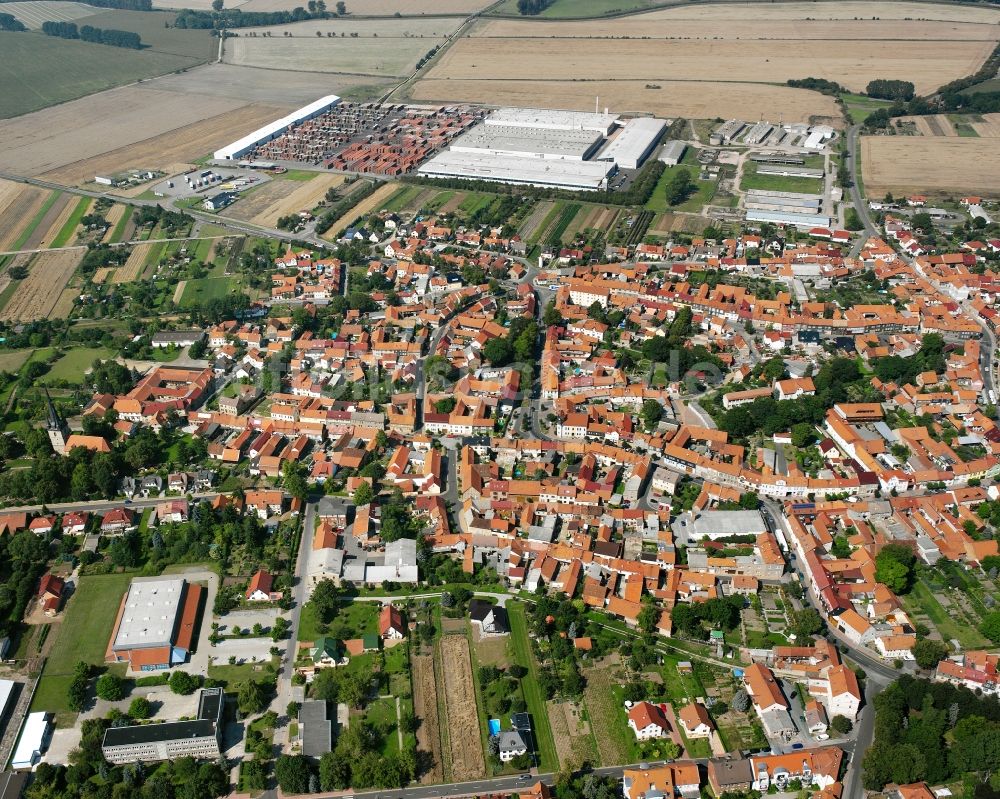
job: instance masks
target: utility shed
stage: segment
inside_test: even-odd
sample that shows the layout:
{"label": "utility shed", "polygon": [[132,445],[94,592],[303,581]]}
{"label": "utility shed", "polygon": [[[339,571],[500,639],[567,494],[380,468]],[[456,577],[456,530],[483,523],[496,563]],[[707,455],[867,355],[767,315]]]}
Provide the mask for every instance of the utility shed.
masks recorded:
{"label": "utility shed", "polygon": [[657,159],[669,166],[677,166],[682,160],[688,145],[684,142],[675,140],[664,142]]}

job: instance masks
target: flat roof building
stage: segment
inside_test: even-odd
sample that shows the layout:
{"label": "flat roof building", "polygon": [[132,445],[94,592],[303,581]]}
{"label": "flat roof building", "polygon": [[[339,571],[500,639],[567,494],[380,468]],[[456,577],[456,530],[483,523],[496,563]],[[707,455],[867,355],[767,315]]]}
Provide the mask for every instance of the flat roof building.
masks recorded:
{"label": "flat roof building", "polygon": [[431,177],[475,179],[512,184],[537,185],[588,191],[596,191],[605,188],[607,176],[615,170],[614,164],[606,162],[575,161],[490,155],[481,153],[468,153],[448,151],[439,154],[419,168],[419,174]]}
{"label": "flat roof building", "polygon": [[169,579],[134,579],[122,601],[108,653],[108,660],[116,662],[128,662],[134,671],[149,671],[168,668],[186,661],[195,642],[194,635],[198,626],[204,589],[181,578]]}
{"label": "flat roof building", "polygon": [[584,160],[594,153],[603,141],[602,135],[592,130],[576,129],[529,128],[523,126],[489,125],[482,124],[474,128],[454,141],[450,147],[451,152],[477,153],[528,158]]}
{"label": "flat roof building", "polygon": [[221,724],[224,702],[223,688],[205,688],[200,692],[196,719],[118,727],[112,727],[106,730],[102,745],[102,752],[106,760],[116,765],[137,762],[154,762],[186,757],[205,759],[214,759],[220,754]]}
{"label": "flat roof building", "polygon": [[658,160],[662,161],[669,166],[674,166],[680,164],[687,149],[687,144],[682,141],[672,140],[664,143],[658,156]]}
{"label": "flat roof building", "polygon": [[31,769],[40,759],[42,754],[47,748],[51,735],[52,727],[50,714],[46,712],[36,712],[28,714],[10,764],[13,769]]}
{"label": "flat roof building", "polygon": [[321,700],[309,700],[301,704],[298,717],[301,732],[302,748],[302,754],[308,757],[318,758],[332,750],[333,721],[330,717],[328,702]]}
{"label": "flat roof building", "polygon": [[647,158],[661,138],[666,128],[666,121],[659,118],[641,117],[629,120],[617,135],[597,157],[600,160],[615,162],[621,169],[637,169]]}
{"label": "flat roof building", "polygon": [[250,152],[259,145],[276,138],[284,133],[294,125],[318,116],[330,108],[340,103],[340,97],[333,95],[320,98],[312,103],[260,128],[215,152],[213,158],[217,160],[229,160],[238,159]]}
{"label": "flat roof building", "polygon": [[738,510],[726,511],[719,510],[715,511],[704,511],[689,525],[691,540],[699,541],[706,537],[712,540],[732,536],[755,535],[769,531],[760,511],[756,510]]}
{"label": "flat roof building", "polygon": [[487,125],[497,125],[558,130],[585,130],[598,132],[603,136],[608,136],[620,116],[616,114],[523,108],[502,108],[495,111],[484,120]]}

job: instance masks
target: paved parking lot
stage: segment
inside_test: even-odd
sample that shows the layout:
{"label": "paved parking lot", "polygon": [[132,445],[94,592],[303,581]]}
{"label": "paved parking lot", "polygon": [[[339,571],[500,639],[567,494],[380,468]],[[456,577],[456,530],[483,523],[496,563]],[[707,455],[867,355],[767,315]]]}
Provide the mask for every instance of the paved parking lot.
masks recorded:
{"label": "paved parking lot", "polygon": [[270,659],[270,650],[272,646],[277,646],[283,651],[288,645],[288,640],[283,640],[276,643],[268,637],[259,638],[249,638],[227,639],[219,642],[210,652],[210,656],[215,663],[222,665],[229,663],[229,657],[235,657],[237,663],[266,661]]}
{"label": "paved parking lot", "polygon": [[256,610],[236,610],[219,617],[218,623],[227,630],[234,625],[238,626],[242,629],[252,629],[255,624],[259,623],[266,629],[271,628],[281,613],[280,609],[267,607]]}

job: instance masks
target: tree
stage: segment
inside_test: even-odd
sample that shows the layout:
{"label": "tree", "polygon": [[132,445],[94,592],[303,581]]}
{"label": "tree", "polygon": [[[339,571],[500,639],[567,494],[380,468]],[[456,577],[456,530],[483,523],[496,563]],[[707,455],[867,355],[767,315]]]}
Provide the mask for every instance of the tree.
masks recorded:
{"label": "tree", "polygon": [[275,763],[274,772],[279,786],[285,794],[299,794],[308,792],[312,768],[309,760],[304,755],[281,755]]}
{"label": "tree", "polygon": [[694,191],[695,187],[687,168],[677,168],[668,179],[664,188],[667,205],[674,206],[678,205],[688,198]]}
{"label": "tree", "polygon": [[793,611],[791,615],[791,621],[789,628],[796,636],[798,640],[808,639],[813,635],[820,633],[823,628],[823,621],[818,611],[813,608],[805,608],[801,610]]}
{"label": "tree", "polygon": [[563,325],[564,321],[563,317],[556,307],[555,301],[551,300],[547,305],[544,312],[542,321],[546,327]]}
{"label": "tree", "polygon": [[920,668],[927,669],[932,669],[943,659],[947,656],[948,650],[946,646],[941,642],[926,638],[920,638],[913,647],[912,651],[917,664]]}
{"label": "tree", "polygon": [[746,713],[750,707],[750,700],[746,690],[740,689],[735,693],[731,702],[731,706],[734,711]]}
{"label": "tree", "polygon": [[242,760],[240,772],[242,785],[242,789],[249,792],[256,792],[263,791],[266,787],[266,773],[263,763],[258,760]]}
{"label": "tree", "polygon": [[339,0],[336,4],[336,10],[338,15],[343,16],[347,14],[347,10],[345,2],[343,0]]}
{"label": "tree", "polygon": [[504,366],[510,363],[513,358],[513,349],[509,341],[504,337],[497,337],[491,339],[483,346],[482,351],[484,358],[494,366]]}
{"label": "tree", "polygon": [[98,697],[107,701],[117,701],[123,698],[124,694],[124,681],[116,675],[109,672],[102,675],[98,678],[95,688],[95,692]]}
{"label": "tree", "polygon": [[306,469],[304,465],[301,461],[291,460],[287,460],[283,467],[283,481],[285,490],[289,492],[293,497],[303,501],[308,493],[308,484],[306,478]]}
{"label": "tree", "polygon": [[815,431],[812,425],[806,422],[801,422],[793,425],[791,429],[791,437],[793,446],[800,449],[808,446],[814,442],[816,438]]}
{"label": "tree", "polygon": [[637,621],[639,629],[645,633],[652,633],[655,629],[660,616],[660,610],[653,602],[646,602],[638,614]]}
{"label": "tree", "polygon": [[841,735],[846,735],[852,731],[853,723],[847,717],[837,714],[831,721],[830,725],[832,729]]}
{"label": "tree", "polygon": [[915,558],[911,550],[901,544],[888,544],[882,548],[876,557],[876,569],[875,578],[897,594],[904,594],[909,591],[912,581]]}
{"label": "tree", "polygon": [[371,484],[367,482],[361,482],[355,490],[352,497],[354,504],[358,506],[368,505],[373,501],[375,494]]}
{"label": "tree", "polygon": [[239,685],[237,696],[237,704],[239,712],[245,716],[254,714],[259,712],[267,705],[267,698],[265,690],[261,684],[253,680],[248,680]]}
{"label": "tree", "polygon": [[350,761],[336,752],[332,751],[323,754],[319,763],[320,788],[324,791],[336,791],[345,789],[350,785],[351,775]]}
{"label": "tree", "polygon": [[142,696],[139,696],[134,698],[130,704],[128,712],[128,716],[136,720],[141,720],[148,719],[151,714],[151,705],[147,698]]}
{"label": "tree", "polygon": [[984,616],[978,628],[980,632],[994,643],[1000,643],[1000,611],[992,611]]}
{"label": "tree", "polygon": [[663,415],[663,408],[660,402],[652,399],[648,399],[643,402],[641,413],[644,424],[647,430],[651,431],[655,429],[659,423]]}
{"label": "tree", "polygon": [[173,693],[183,695],[189,695],[195,691],[200,685],[200,679],[183,671],[177,670],[172,673],[168,682],[170,688]]}
{"label": "tree", "polygon": [[325,578],[318,582],[314,588],[309,600],[322,623],[329,623],[332,619],[339,603],[340,591],[331,579]]}

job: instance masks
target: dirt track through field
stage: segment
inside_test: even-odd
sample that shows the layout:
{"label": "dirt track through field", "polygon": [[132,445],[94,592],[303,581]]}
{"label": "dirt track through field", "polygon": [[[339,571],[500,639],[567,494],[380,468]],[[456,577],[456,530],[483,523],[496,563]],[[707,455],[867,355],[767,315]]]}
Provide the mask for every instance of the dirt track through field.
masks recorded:
{"label": "dirt track through field", "polygon": [[459,635],[445,635],[441,640],[441,647],[453,781],[458,782],[480,778],[486,773],[472,672],[468,639]]}
{"label": "dirt track through field", "polygon": [[417,749],[430,755],[432,765],[421,777],[421,782],[427,784],[438,783],[444,780],[439,719],[433,655],[413,655],[411,659],[414,694],[414,713],[420,724],[417,730]]}
{"label": "dirt track through field", "polygon": [[28,321],[50,317],[57,304],[64,305],[60,301],[65,287],[86,252],[81,249],[38,253],[32,260],[28,277],[24,279],[14,294],[0,312],[0,321]]}

